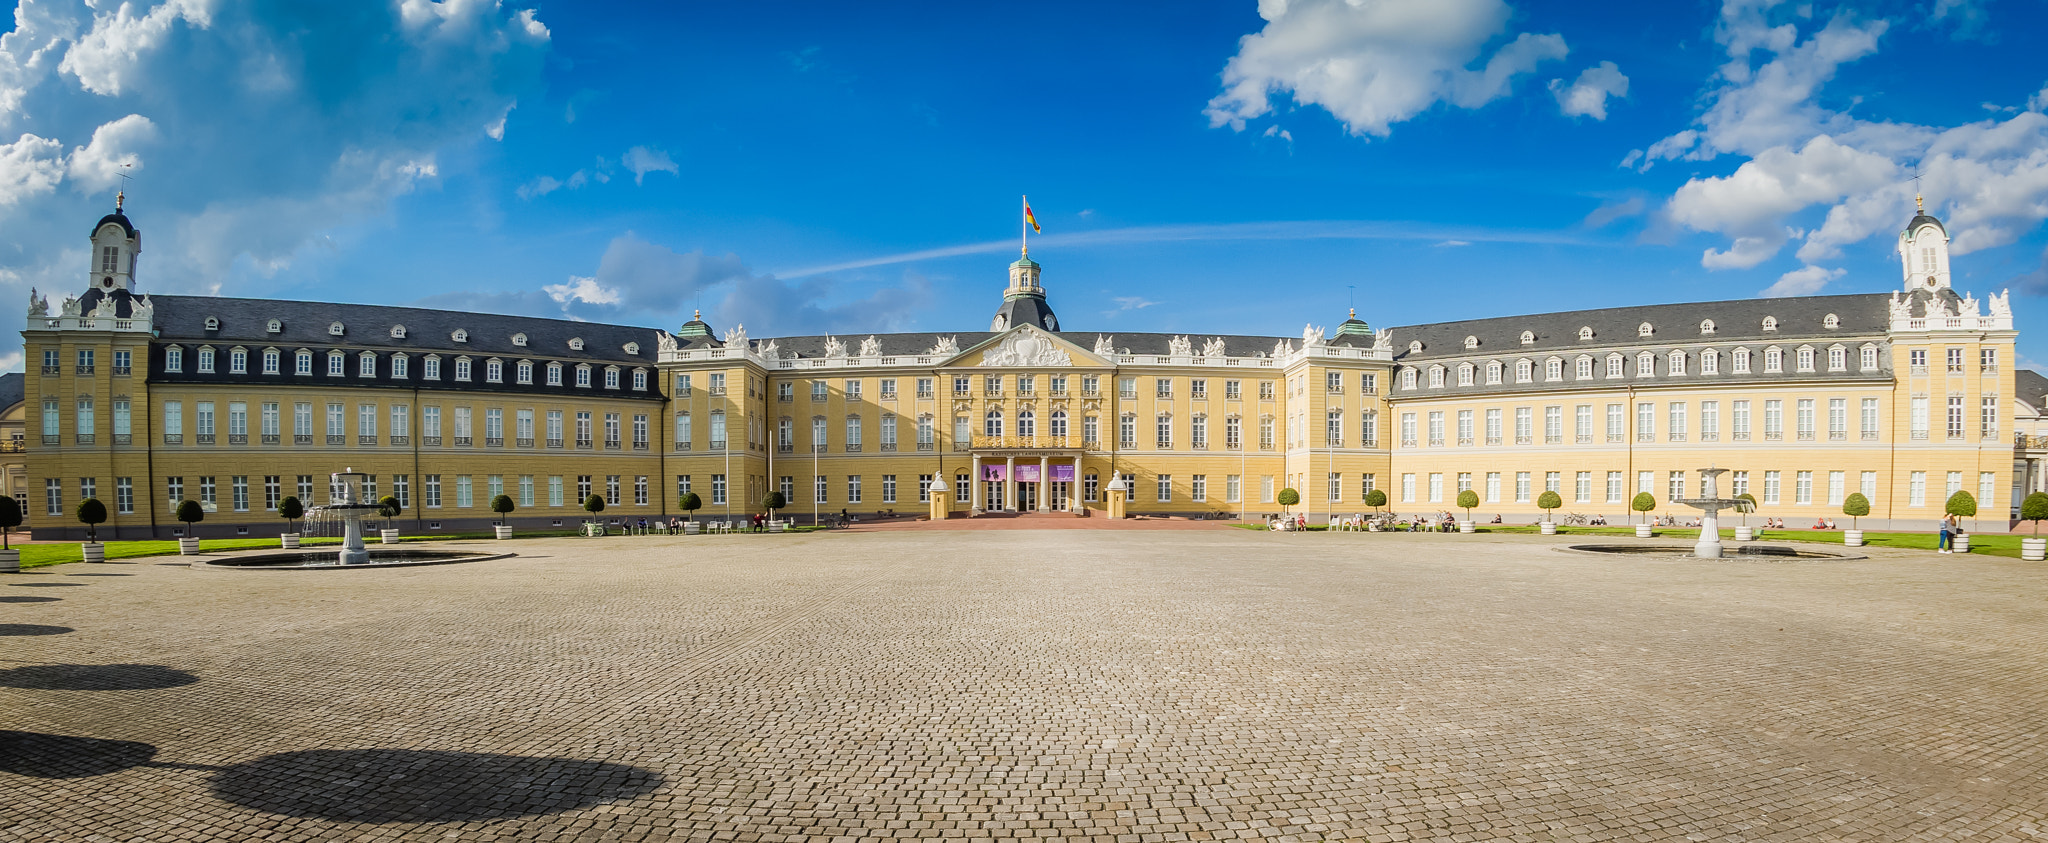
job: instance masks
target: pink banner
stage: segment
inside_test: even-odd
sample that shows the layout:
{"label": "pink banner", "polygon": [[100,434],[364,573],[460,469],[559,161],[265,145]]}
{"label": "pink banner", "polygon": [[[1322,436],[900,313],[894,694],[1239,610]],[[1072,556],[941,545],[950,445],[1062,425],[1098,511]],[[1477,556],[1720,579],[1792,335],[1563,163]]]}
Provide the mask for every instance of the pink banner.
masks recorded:
{"label": "pink banner", "polygon": [[982,467],[982,480],[987,481],[1001,481],[1005,479],[1005,472],[1006,466],[998,464],[984,464]]}
{"label": "pink banner", "polygon": [[1054,465],[1050,467],[1051,478],[1052,482],[1074,482],[1076,475],[1076,468],[1072,465]]}
{"label": "pink banner", "polygon": [[1033,464],[1016,465],[1017,478],[1018,482],[1035,483],[1041,480],[1040,466]]}

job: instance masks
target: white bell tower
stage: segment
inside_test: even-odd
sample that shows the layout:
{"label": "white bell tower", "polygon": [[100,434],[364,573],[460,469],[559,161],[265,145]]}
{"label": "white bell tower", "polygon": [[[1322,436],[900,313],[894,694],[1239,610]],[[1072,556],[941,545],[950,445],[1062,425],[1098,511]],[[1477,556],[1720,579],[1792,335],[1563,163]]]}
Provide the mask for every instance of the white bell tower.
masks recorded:
{"label": "white bell tower", "polygon": [[1899,253],[1901,257],[1905,292],[1921,291],[1934,292],[1951,287],[1949,259],[1949,238],[1942,223],[1936,218],[1926,213],[1921,198],[1916,196],[1916,215],[1900,235]]}
{"label": "white bell tower", "polygon": [[102,218],[92,231],[90,261],[87,283],[87,290],[97,290],[103,295],[119,290],[133,292],[135,266],[141,249],[139,232],[133,226],[123,212],[124,194],[118,194],[115,212]]}

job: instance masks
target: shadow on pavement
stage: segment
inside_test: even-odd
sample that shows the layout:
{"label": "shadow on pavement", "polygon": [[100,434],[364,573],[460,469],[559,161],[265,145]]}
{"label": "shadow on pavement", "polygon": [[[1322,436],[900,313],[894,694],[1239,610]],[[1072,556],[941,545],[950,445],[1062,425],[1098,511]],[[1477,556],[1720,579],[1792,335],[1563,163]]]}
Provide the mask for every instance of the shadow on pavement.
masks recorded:
{"label": "shadow on pavement", "polygon": [[78,778],[117,772],[149,762],[157,752],[156,747],[146,743],[38,733],[0,730],[0,772],[40,778]]}
{"label": "shadow on pavement", "polygon": [[0,595],[0,603],[31,603],[58,602],[62,598],[50,597]]}
{"label": "shadow on pavement", "polygon": [[87,665],[59,664],[30,666],[0,671],[0,687],[40,690],[122,691],[163,689],[193,684],[199,681],[197,676],[188,672],[158,665],[134,664]]}
{"label": "shadow on pavement", "polygon": [[291,816],[368,823],[472,821],[554,813],[648,793],[664,783],[660,774],[627,765],[562,758],[394,749],[314,750],[282,753],[227,767],[214,777],[211,788],[217,797],[240,806]]}
{"label": "shadow on pavement", "polygon": [[61,626],[33,624],[0,624],[0,636],[34,636],[63,634],[73,632],[73,628]]}

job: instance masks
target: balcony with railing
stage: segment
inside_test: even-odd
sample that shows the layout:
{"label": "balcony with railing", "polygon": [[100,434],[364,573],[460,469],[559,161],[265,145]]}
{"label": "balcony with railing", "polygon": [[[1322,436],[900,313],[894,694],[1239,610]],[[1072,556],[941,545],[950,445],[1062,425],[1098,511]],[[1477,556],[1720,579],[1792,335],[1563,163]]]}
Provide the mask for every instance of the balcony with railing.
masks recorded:
{"label": "balcony with railing", "polygon": [[211,445],[215,444],[215,434],[207,433],[195,434],[195,443],[203,445]]}
{"label": "balcony with railing", "polygon": [[[1068,450],[1081,448],[1083,444],[1079,437],[1067,436],[977,436],[972,437],[972,449],[1039,450]],[[1161,447],[1170,447],[1170,443],[1163,443]]]}
{"label": "balcony with railing", "polygon": [[76,434],[74,438],[74,443],[78,445],[92,445],[96,443],[96,435],[88,433],[86,434]]}
{"label": "balcony with railing", "polygon": [[[708,449],[712,451],[723,451],[727,449],[727,443],[723,440],[713,440],[708,443]],[[589,448],[587,440],[579,440],[578,448]]]}
{"label": "balcony with railing", "polygon": [[457,436],[452,438],[452,443],[454,447],[473,447],[474,441],[473,437],[465,436]]}
{"label": "balcony with railing", "polygon": [[326,444],[333,446],[340,446],[346,444],[346,436],[341,434],[328,434],[326,437]]}
{"label": "balcony with railing", "polygon": [[530,448],[534,447],[535,442],[534,438],[519,438],[515,439],[516,447],[523,448]]}
{"label": "balcony with railing", "polygon": [[248,434],[229,434],[229,445],[244,445],[248,444]]}
{"label": "balcony with railing", "polygon": [[[564,439],[560,438],[550,438],[546,440],[546,447],[554,449],[560,449],[564,447]],[[685,446],[681,449],[686,450],[688,443],[679,443]]]}
{"label": "balcony with railing", "polygon": [[95,374],[96,366],[88,364],[89,365],[80,365],[76,367],[75,374],[82,376]]}
{"label": "balcony with railing", "polygon": [[[576,439],[575,445],[576,449],[589,450],[594,448],[594,439],[585,437],[580,437]],[[714,443],[716,446],[718,443]]]}
{"label": "balcony with railing", "polygon": [[61,375],[62,370],[60,365],[43,365],[41,368],[41,374],[48,376],[52,376]]}
{"label": "balcony with railing", "polygon": [[128,366],[117,366],[112,366],[112,374],[115,376],[130,376],[132,373],[132,367]]}
{"label": "balcony with railing", "polygon": [[2015,447],[2021,450],[2048,450],[2048,435],[2030,435],[2023,432],[2015,433]]}
{"label": "balcony with railing", "polygon": [[486,437],[485,442],[486,447],[503,447],[504,443],[504,439],[501,437]]}
{"label": "balcony with railing", "polygon": [[132,434],[112,434],[112,441],[114,445],[128,445],[132,444]]}

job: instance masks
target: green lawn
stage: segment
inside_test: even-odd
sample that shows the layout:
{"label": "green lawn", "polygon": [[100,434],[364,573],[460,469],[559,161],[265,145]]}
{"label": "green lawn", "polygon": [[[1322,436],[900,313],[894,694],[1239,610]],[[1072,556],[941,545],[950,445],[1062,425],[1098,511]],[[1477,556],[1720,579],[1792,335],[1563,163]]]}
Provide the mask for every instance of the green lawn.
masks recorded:
{"label": "green lawn", "polygon": [[[1864,541],[1867,546],[1910,549],[1934,550],[1937,540],[1933,532],[1887,532],[1865,531]],[[1971,553],[2019,558],[2021,541],[2032,534],[1994,534],[1970,533]],[[1776,529],[1761,532],[1758,541],[1777,542],[1795,541],[1842,545],[1842,531]],[[1559,525],[1558,535],[1634,537],[1634,526],[1570,527]],[[1537,534],[1541,531],[1537,525],[1482,525],[1475,526],[1478,533]],[[1675,528],[1657,527],[1652,532],[1659,538],[1698,540],[1698,528]],[[1238,524],[1242,529],[1266,530],[1263,524]],[[1724,539],[1733,541],[1733,529],[1722,529]],[[1312,525],[1309,531],[1321,531],[1326,528]]]}
{"label": "green lawn", "polygon": [[[25,569],[83,561],[79,542],[16,545],[21,552],[21,568]],[[109,559],[118,559],[179,554],[176,540],[161,541],[105,541],[105,556]],[[278,549],[281,541],[274,537],[262,538],[201,539],[201,553],[257,549]],[[494,533],[452,533],[402,537],[401,542],[463,540],[494,540]],[[532,531],[522,530],[515,533],[515,538],[566,537],[581,536],[581,530],[558,530]],[[302,547],[340,544],[340,537],[308,537],[301,540]],[[808,532],[827,529],[822,527],[792,526],[788,532]],[[366,530],[366,540],[372,545],[379,543],[375,534]]]}

